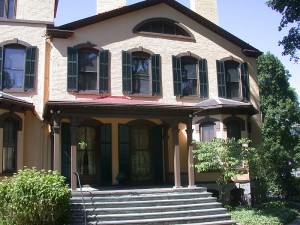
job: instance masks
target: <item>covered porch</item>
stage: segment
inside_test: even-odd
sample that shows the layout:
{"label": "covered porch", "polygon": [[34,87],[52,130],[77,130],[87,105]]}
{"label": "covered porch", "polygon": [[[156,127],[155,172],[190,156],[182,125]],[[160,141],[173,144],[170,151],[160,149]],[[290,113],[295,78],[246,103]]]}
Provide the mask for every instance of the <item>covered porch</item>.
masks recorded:
{"label": "covered porch", "polygon": [[86,101],[50,101],[46,103],[44,117],[51,127],[51,149],[53,170],[57,170],[67,178],[73,191],[77,189],[77,180],[73,172],[78,172],[84,184],[92,186],[109,186],[125,184],[135,186],[158,185],[170,184],[177,188],[182,187],[181,176],[182,170],[188,174],[188,186],[194,186],[194,168],[188,166],[193,163],[191,142],[192,138],[192,123],[193,115],[199,111],[199,107],[157,103],[143,100],[134,100],[123,97],[109,97]]}

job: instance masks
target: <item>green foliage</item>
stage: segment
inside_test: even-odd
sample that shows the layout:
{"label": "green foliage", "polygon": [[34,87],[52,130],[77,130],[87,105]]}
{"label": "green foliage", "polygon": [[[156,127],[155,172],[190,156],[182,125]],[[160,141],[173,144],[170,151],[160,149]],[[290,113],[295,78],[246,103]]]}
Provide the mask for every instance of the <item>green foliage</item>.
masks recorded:
{"label": "green foliage", "polygon": [[287,197],[293,188],[295,179],[291,174],[292,170],[299,166],[300,158],[300,150],[299,146],[300,140],[300,133],[299,129],[300,119],[300,111],[299,104],[296,93],[291,89],[288,81],[289,77],[289,73],[285,69],[281,62],[273,55],[268,53],[258,58],[258,80],[261,98],[261,107],[263,116],[262,135],[262,144],[252,156],[251,165],[251,170],[252,174],[258,177],[260,183],[264,186],[262,190],[263,192],[267,191],[274,195]]}
{"label": "green foliage", "polygon": [[21,170],[11,178],[5,178],[1,184],[0,182],[0,221],[2,220],[3,225],[58,225],[67,222],[69,217],[69,200],[71,196],[70,190],[65,184],[65,178],[53,171],[38,171],[34,168],[32,169],[27,169]]}
{"label": "green foliage", "polygon": [[279,225],[286,224],[294,220],[298,214],[297,210],[289,207],[287,203],[278,201],[279,202],[272,202],[261,205],[254,208],[241,207],[231,210],[231,214],[233,219],[237,221],[242,225]]}
{"label": "green foliage", "polygon": [[300,5],[298,0],[268,0],[267,5],[278,12],[282,14],[282,19],[279,26],[279,31],[286,27],[290,24],[291,26],[288,35],[284,36],[283,40],[279,42],[279,45],[283,45],[284,48],[283,55],[290,55],[290,57],[291,61],[293,59],[296,63],[299,59],[299,55],[298,57],[297,52],[300,48],[300,41],[299,43],[300,37]]}
{"label": "green foliage", "polygon": [[248,171],[245,169],[237,169],[236,167],[240,165],[244,161],[248,161],[249,157],[254,150],[254,148],[248,147],[250,140],[245,138],[237,140],[233,139],[215,139],[209,142],[194,142],[195,148],[193,152],[194,156],[197,160],[195,167],[198,172],[202,172],[219,171],[219,177],[217,183],[221,189],[220,198],[221,202],[224,198],[224,190],[225,186],[231,178],[233,178],[238,175],[244,174]]}

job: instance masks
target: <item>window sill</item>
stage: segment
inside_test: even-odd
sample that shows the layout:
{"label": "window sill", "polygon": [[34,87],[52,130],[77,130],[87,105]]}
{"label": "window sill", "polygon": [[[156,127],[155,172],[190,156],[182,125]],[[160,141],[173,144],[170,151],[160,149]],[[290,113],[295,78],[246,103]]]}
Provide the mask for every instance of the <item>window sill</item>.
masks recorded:
{"label": "window sill", "polygon": [[0,177],[11,177],[17,172],[12,172],[10,173],[6,172],[4,173],[0,173]]}
{"label": "window sill", "polygon": [[161,98],[161,95],[144,94],[124,94],[124,96],[131,98],[147,98],[156,99]]}
{"label": "window sill", "polygon": [[25,89],[21,88],[14,88],[8,89],[4,88],[3,91],[3,92],[8,93],[21,93],[28,92],[23,90]]}
{"label": "window sill", "polygon": [[201,100],[206,99],[208,98],[203,98],[199,96],[194,96],[190,95],[192,96],[179,96],[180,99],[189,100]]}
{"label": "window sill", "polygon": [[86,91],[67,91],[72,94],[83,95],[95,95],[108,96],[109,94],[109,92],[103,92],[99,93],[99,90],[90,90]]}

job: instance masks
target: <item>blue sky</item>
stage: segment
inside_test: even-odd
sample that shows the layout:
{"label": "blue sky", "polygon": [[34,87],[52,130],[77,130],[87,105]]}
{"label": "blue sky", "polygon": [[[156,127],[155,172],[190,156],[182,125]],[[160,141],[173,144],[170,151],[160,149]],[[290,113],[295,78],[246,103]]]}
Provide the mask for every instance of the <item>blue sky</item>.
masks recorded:
{"label": "blue sky", "polygon": [[[278,32],[278,26],[282,16],[265,5],[265,0],[218,0],[219,22],[219,26],[230,32],[261,51],[266,52],[270,51],[270,52],[278,57],[292,76],[290,79],[291,86],[295,88],[300,98],[300,61],[297,65],[290,61],[288,56],[281,56],[282,48],[278,43],[287,31]],[[60,25],[90,16],[95,15],[96,13],[96,0],[59,0],[59,4],[57,13],[57,17],[55,20],[55,25]],[[182,4],[189,7],[189,0],[177,0]],[[127,0],[127,4],[131,4],[141,1],[139,0]]]}

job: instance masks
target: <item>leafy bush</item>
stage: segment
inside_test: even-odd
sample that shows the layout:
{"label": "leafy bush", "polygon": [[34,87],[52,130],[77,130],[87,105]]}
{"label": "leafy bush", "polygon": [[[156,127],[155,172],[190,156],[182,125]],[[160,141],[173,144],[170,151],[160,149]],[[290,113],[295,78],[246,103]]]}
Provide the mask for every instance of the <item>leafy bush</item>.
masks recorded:
{"label": "leafy bush", "polygon": [[297,210],[289,207],[287,203],[280,201],[265,203],[261,205],[254,208],[244,207],[239,207],[230,211],[233,219],[237,221],[243,225],[279,225],[286,224],[292,221],[298,215]]}
{"label": "leafy bush", "polygon": [[55,225],[62,224],[68,221],[70,213],[69,198],[70,200],[71,194],[69,189],[65,183],[65,178],[53,171],[37,171],[35,168],[31,169],[21,170],[10,179],[6,177],[0,184],[0,225],[2,220],[3,225]]}

